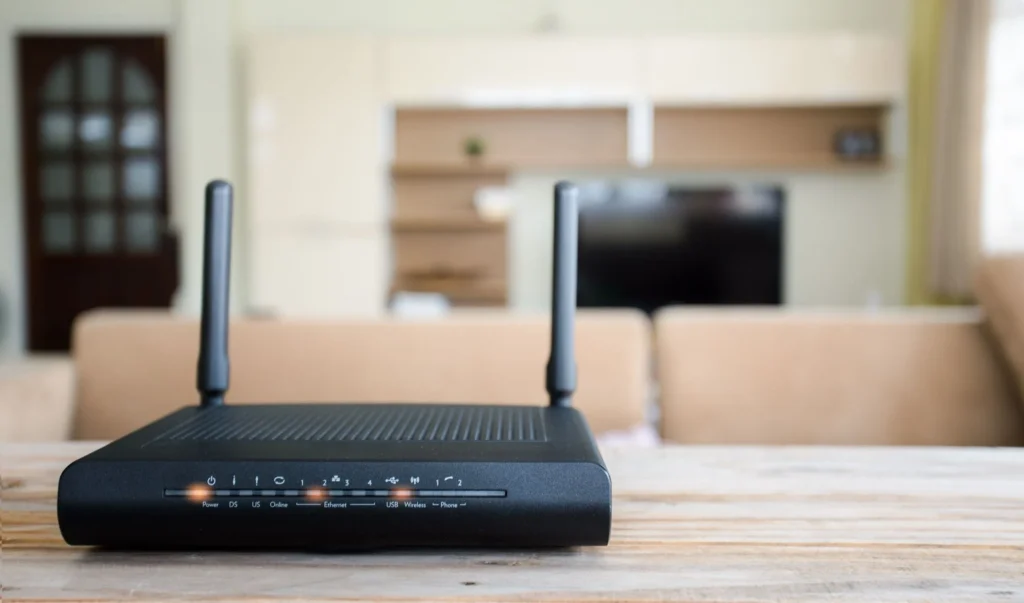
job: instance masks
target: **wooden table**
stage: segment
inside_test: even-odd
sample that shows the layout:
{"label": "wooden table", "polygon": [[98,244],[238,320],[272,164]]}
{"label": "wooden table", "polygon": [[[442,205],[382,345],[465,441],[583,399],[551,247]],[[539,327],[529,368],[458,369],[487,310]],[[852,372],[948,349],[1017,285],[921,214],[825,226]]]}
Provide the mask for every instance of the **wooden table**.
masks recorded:
{"label": "wooden table", "polygon": [[329,598],[356,600],[606,601],[645,600],[728,601],[1024,601],[1024,449],[766,448],[680,447],[606,450],[614,482],[614,524],[611,546],[576,550],[509,552],[463,550],[356,554],[250,553],[146,553],[108,552],[66,547],[58,533],[54,507],[56,480],[62,467],[97,444],[12,445],[0,450],[3,481],[3,580],[5,600],[52,599],[90,600],[179,599],[269,601]]}

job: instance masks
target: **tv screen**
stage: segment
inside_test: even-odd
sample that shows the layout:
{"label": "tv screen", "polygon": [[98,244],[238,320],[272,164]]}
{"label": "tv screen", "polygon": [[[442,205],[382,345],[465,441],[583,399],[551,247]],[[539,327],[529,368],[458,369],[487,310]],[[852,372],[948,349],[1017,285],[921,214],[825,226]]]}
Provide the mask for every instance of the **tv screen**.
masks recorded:
{"label": "tv screen", "polygon": [[688,188],[651,185],[582,187],[579,227],[579,261],[578,306],[583,307],[631,307],[650,313],[666,305],[777,305],[782,303],[784,194],[780,187],[730,188]]}

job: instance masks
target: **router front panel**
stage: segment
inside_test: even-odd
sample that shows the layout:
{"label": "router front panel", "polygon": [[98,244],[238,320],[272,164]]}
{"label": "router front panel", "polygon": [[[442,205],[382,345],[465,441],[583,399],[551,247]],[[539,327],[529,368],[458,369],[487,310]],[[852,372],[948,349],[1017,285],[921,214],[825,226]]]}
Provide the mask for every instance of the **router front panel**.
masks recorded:
{"label": "router front panel", "polygon": [[149,545],[211,547],[257,546],[282,547],[360,547],[434,545],[555,546],[607,543],[610,521],[610,481],[602,465],[590,463],[360,462],[147,462],[95,460],[80,463],[61,477],[60,491],[74,495],[61,497],[59,510],[61,529],[68,543],[116,546],[144,546]]}

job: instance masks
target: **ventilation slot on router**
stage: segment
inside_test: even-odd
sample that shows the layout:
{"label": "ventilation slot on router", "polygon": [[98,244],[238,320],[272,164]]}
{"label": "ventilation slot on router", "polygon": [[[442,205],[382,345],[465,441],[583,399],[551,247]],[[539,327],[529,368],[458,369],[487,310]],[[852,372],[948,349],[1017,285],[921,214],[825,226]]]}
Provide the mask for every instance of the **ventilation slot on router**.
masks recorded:
{"label": "ventilation slot on router", "polygon": [[547,440],[541,408],[526,407],[432,406],[409,405],[400,410],[376,405],[354,405],[345,407],[309,406],[290,408],[275,407],[253,408],[249,413],[211,412],[197,414],[190,420],[156,437],[150,445],[158,445],[163,442],[198,441],[326,441],[349,442],[359,441],[470,442],[543,442]]}

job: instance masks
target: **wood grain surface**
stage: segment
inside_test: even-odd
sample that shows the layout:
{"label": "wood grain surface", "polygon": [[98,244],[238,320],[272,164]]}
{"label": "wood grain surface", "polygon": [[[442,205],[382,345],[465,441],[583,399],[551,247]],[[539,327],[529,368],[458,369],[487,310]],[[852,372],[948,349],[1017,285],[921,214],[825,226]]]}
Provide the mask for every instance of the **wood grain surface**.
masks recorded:
{"label": "wood grain surface", "polygon": [[154,553],[111,552],[67,547],[60,537],[55,518],[55,487],[65,464],[98,446],[89,442],[43,445],[11,445],[1,448],[3,557],[3,600],[140,600],[271,601],[295,600],[618,601],[1024,601],[1024,451],[1015,449],[673,447],[605,450],[614,485],[614,521],[611,546],[573,550],[504,552],[462,550],[328,554],[254,552]]}

